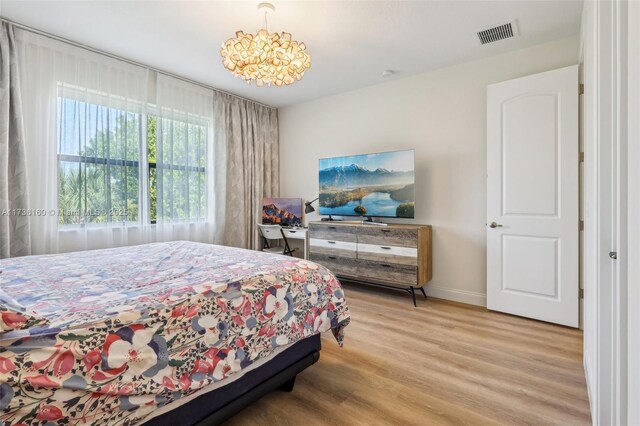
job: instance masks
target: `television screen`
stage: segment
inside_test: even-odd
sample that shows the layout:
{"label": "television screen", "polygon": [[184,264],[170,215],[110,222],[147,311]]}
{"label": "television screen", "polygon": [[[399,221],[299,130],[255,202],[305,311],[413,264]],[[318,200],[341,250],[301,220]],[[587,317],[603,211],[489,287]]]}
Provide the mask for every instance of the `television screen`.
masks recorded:
{"label": "television screen", "polygon": [[414,150],[399,151],[319,159],[319,211],[320,215],[365,216],[403,218],[414,218],[415,193],[414,188]]}
{"label": "television screen", "polygon": [[302,222],[302,198],[263,198],[262,221],[263,224],[278,224],[282,226],[301,226]]}

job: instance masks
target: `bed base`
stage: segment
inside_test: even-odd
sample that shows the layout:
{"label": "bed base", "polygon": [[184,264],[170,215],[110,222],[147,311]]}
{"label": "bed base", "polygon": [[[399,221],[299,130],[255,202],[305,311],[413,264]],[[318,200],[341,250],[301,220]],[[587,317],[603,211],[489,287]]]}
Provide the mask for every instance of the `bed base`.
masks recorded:
{"label": "bed base", "polygon": [[293,390],[297,374],[301,372],[318,361],[321,353],[317,351],[308,355],[276,374],[259,385],[250,390],[196,424],[196,426],[204,426],[219,425],[265,395],[275,390],[279,390],[289,392]]}
{"label": "bed base", "polygon": [[199,426],[218,425],[225,421],[268,393],[277,390],[289,392],[293,390],[297,374],[319,361],[321,346],[321,335],[315,335],[297,342],[261,366],[247,373],[232,383],[207,393],[201,395],[185,404],[145,422],[143,426]]}

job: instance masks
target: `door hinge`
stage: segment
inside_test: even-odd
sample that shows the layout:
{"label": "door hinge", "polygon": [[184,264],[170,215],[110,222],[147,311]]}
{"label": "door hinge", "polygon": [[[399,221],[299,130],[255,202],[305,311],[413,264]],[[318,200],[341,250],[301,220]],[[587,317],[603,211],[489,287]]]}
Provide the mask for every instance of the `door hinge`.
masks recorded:
{"label": "door hinge", "polygon": [[579,299],[584,299],[584,289],[580,288],[579,291]]}
{"label": "door hinge", "polygon": [[584,162],[584,152],[579,152],[579,162]]}
{"label": "door hinge", "polygon": [[579,222],[579,231],[584,231],[584,222],[585,221],[581,220]]}
{"label": "door hinge", "polygon": [[578,86],[579,95],[585,94],[584,93],[584,84],[582,83],[581,82]]}

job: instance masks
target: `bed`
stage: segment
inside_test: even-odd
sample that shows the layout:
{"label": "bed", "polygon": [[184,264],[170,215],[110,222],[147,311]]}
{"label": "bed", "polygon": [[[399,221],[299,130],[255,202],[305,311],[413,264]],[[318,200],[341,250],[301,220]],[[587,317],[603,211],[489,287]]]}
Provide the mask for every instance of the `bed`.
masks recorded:
{"label": "bed", "polygon": [[102,250],[0,260],[0,288],[47,323],[0,333],[0,408],[4,424],[44,424],[48,422],[75,424],[180,424],[217,423],[270,390],[277,388],[290,390],[296,374],[316,361],[320,348],[319,333],[331,330],[340,346],[350,315],[339,281],[328,270],[314,263],[294,258],[234,248],[181,241]]}

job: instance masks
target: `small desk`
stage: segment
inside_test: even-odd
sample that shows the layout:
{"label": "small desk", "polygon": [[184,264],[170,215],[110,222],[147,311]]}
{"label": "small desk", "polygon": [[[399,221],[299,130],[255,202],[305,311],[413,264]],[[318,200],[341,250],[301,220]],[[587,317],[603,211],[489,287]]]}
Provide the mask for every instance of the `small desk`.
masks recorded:
{"label": "small desk", "polygon": [[283,227],[282,229],[284,234],[288,240],[302,240],[302,242],[304,247],[303,251],[304,255],[304,259],[307,260],[308,258],[308,228],[287,228]]}

